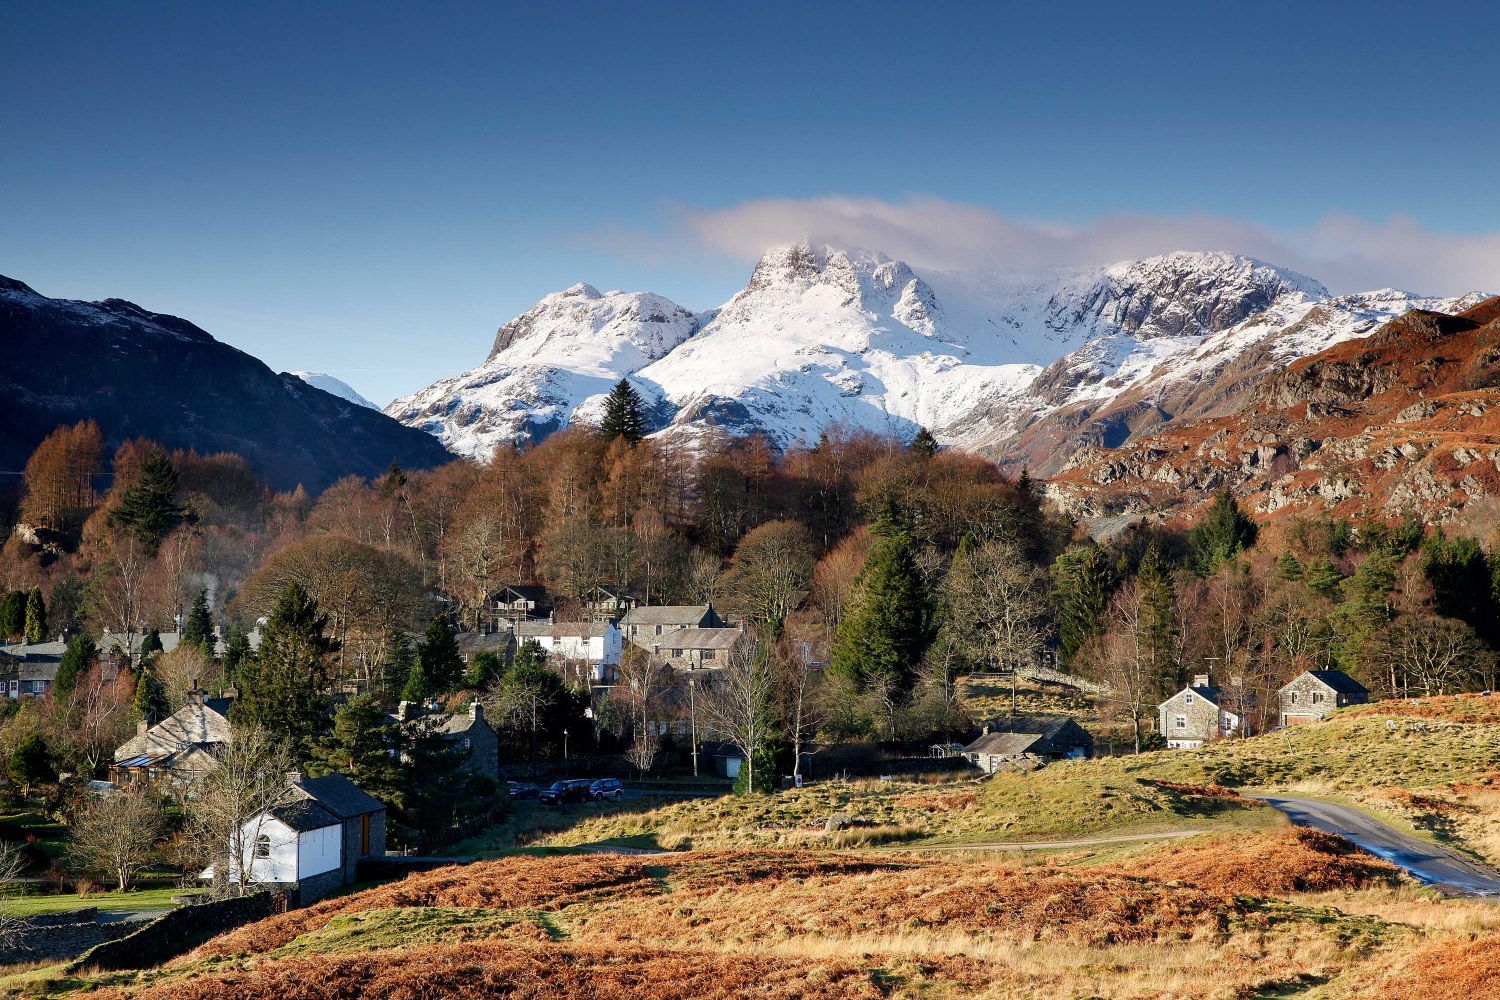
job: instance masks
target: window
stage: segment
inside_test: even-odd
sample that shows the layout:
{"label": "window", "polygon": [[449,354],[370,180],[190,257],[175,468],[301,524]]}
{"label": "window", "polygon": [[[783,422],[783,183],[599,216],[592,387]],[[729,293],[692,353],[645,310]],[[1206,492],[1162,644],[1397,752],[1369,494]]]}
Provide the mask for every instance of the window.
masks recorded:
{"label": "window", "polygon": [[677,648],[672,649],[672,656],[675,658],[681,658],[683,655],[683,649]]}
{"label": "window", "polygon": [[269,859],[271,855],[271,848],[269,835],[262,834],[257,837],[255,845],[255,859]]}
{"label": "window", "polygon": [[1174,717],[1174,725],[1176,729],[1187,729],[1187,724],[1186,717],[1183,715],[1178,715]]}
{"label": "window", "polygon": [[472,747],[471,739],[465,736],[462,741],[462,745],[464,750],[470,750]]}
{"label": "window", "polygon": [[1194,703],[1194,695],[1190,692],[1185,695],[1184,701],[1185,705],[1190,706]]}
{"label": "window", "polygon": [[1299,696],[1297,692],[1293,691],[1290,695],[1290,704],[1297,705],[1298,703]]}
{"label": "window", "polygon": [[1314,692],[1312,695],[1312,700],[1313,704],[1321,704],[1324,700],[1324,695],[1319,692]]}
{"label": "window", "polygon": [[661,625],[657,625],[655,628],[655,635],[659,636],[663,634],[663,630]]}

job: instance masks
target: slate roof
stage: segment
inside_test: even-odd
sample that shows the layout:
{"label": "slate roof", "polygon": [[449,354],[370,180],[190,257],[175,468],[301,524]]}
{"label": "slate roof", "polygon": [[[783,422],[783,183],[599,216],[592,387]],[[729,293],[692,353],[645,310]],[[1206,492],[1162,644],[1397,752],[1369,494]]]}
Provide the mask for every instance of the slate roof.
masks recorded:
{"label": "slate roof", "polygon": [[1010,732],[992,732],[981,736],[961,751],[966,754],[985,754],[1010,755],[1030,752],[1035,745],[1046,741],[1042,734]]}
{"label": "slate roof", "polygon": [[514,633],[521,639],[547,636],[554,638],[572,637],[577,638],[603,637],[613,625],[608,621],[570,622],[560,622],[537,620],[517,622]]}
{"label": "slate roof", "polygon": [[644,626],[667,625],[696,626],[709,616],[712,611],[711,605],[680,606],[655,605],[638,607],[628,611],[622,620],[622,624]]}
{"label": "slate roof", "polygon": [[340,825],[342,821],[341,817],[335,815],[316,801],[309,798],[299,797],[291,801],[272,807],[268,812],[272,816],[297,832],[305,832]]}
{"label": "slate roof", "polygon": [[317,778],[303,778],[293,784],[294,788],[340,819],[345,819],[383,810],[387,806],[359,788],[346,776],[339,774],[331,774]]}
{"label": "slate roof", "polygon": [[999,754],[1029,752],[1041,754],[1065,754],[1077,746],[1092,747],[1093,739],[1069,716],[1029,716],[1025,717],[1004,717],[991,720],[985,724],[992,731],[979,737],[964,749],[964,753],[992,753]]}
{"label": "slate roof", "polygon": [[43,661],[51,660],[59,662],[66,649],[66,642],[58,640],[39,643],[21,643],[0,645],[0,656],[20,661],[38,660]]}
{"label": "slate roof", "polygon": [[1336,670],[1314,670],[1306,672],[1336,692],[1343,694],[1369,694],[1367,688],[1342,671]]}
{"label": "slate roof", "polygon": [[512,634],[504,631],[484,633],[470,631],[459,633],[454,637],[462,655],[471,655],[481,652],[502,652],[508,649],[512,640]]}
{"label": "slate roof", "polygon": [[230,743],[231,739],[230,726],[227,713],[232,703],[231,699],[207,698],[202,704],[190,703],[146,731],[133,737],[118,748],[114,756],[116,762],[138,757],[156,758],[173,754],[193,746]]}
{"label": "slate roof", "polygon": [[688,627],[661,637],[660,646],[676,649],[730,649],[745,638],[744,632],[736,628],[710,628]]}
{"label": "slate roof", "polygon": [[495,594],[498,599],[500,595],[511,594],[518,598],[530,601],[539,604],[547,602],[548,596],[546,589],[539,585],[507,585],[500,588]]}

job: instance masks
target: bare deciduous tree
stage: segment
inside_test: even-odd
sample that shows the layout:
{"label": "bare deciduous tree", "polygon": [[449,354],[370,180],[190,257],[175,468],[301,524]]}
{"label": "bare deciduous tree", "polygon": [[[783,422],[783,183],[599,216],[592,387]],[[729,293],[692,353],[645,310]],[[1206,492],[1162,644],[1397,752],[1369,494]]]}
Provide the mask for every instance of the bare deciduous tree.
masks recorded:
{"label": "bare deciduous tree", "polygon": [[1141,594],[1136,581],[1131,579],[1118,589],[1110,604],[1108,632],[1090,641],[1094,648],[1091,652],[1099,661],[1097,673],[1108,689],[1101,700],[1105,710],[1123,714],[1131,722],[1134,750],[1138,754],[1142,750],[1143,726],[1148,706],[1160,683],[1149,650],[1149,624],[1143,611]]}
{"label": "bare deciduous tree", "polygon": [[1393,680],[1393,690],[1417,690],[1427,695],[1440,695],[1474,686],[1490,677],[1493,667],[1493,655],[1467,624],[1450,618],[1403,616],[1387,628],[1374,647],[1375,656]]}
{"label": "bare deciduous tree", "polygon": [[1037,657],[1048,635],[1046,594],[1047,587],[1044,575],[1030,564],[1020,546],[1008,540],[992,540],[975,547],[968,555],[956,561],[946,583],[944,595],[957,641],[967,648],[974,662],[990,661],[998,667],[1030,664]]}
{"label": "bare deciduous tree", "polygon": [[268,810],[284,800],[289,790],[288,774],[294,763],[287,741],[248,727],[235,732],[233,741],[219,749],[216,766],[200,779],[189,802],[188,816],[191,834],[203,855],[194,863],[213,866],[212,892],[219,895],[244,895],[254,878],[254,866],[257,844],[267,825]]}
{"label": "bare deciduous tree", "polygon": [[158,858],[157,842],[164,828],[164,814],[160,803],[150,792],[118,793],[93,799],[82,809],[72,825],[69,857],[79,868],[108,876],[120,892],[128,889],[140,873]]}
{"label": "bare deciduous tree", "polygon": [[731,649],[726,667],[717,671],[706,691],[705,710],[709,731],[733,744],[744,756],[746,772],[746,791],[753,793],[756,789],[755,764],[757,756],[771,737],[774,715],[773,694],[777,681],[770,660],[759,641],[747,641]]}
{"label": "bare deciduous tree", "polygon": [[[0,839],[0,901],[21,891],[19,880],[27,866],[19,845]],[[26,918],[9,913],[6,908],[0,906],[0,948],[7,948],[17,943],[30,926]]]}

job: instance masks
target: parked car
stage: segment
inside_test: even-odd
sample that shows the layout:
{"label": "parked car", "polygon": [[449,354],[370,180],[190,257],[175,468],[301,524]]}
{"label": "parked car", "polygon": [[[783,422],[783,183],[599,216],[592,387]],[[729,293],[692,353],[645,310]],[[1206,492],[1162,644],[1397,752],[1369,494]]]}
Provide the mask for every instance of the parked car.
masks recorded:
{"label": "parked car", "polygon": [[588,797],[588,792],[592,782],[587,779],[569,779],[555,782],[550,786],[540,792],[538,799],[543,804],[558,806],[572,802],[584,802]]}
{"label": "parked car", "polygon": [[614,778],[604,778],[593,781],[589,789],[589,798],[593,801],[602,801],[608,799],[623,799],[623,785],[620,779]]}
{"label": "parked car", "polygon": [[511,799],[537,799],[541,792],[540,786],[531,782],[508,781],[508,794]]}

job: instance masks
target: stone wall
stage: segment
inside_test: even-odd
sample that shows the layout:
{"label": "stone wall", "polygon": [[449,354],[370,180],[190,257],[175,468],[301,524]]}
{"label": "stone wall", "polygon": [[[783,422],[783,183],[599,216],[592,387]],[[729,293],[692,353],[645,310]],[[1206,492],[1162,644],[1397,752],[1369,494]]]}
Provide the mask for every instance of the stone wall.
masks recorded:
{"label": "stone wall", "polygon": [[213,935],[271,915],[279,909],[276,895],[262,892],[246,896],[184,906],[167,913],[123,937],[96,946],[83,953],[68,966],[70,973],[89,966],[106,970],[143,969],[160,964],[185,952]]}

